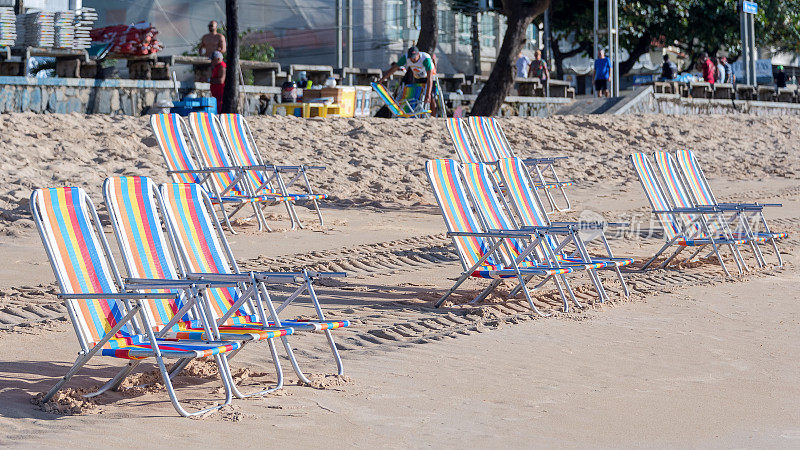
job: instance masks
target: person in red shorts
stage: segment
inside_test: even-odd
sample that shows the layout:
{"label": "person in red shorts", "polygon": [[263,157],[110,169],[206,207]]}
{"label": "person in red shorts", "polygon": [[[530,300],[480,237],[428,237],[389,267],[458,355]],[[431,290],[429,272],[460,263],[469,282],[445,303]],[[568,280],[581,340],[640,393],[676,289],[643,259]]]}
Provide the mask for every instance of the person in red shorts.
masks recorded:
{"label": "person in red shorts", "polygon": [[212,96],[216,99],[217,105],[217,112],[221,112],[223,94],[226,77],[226,65],[223,59],[223,54],[219,51],[215,51],[212,55],[212,69],[210,81],[210,89]]}

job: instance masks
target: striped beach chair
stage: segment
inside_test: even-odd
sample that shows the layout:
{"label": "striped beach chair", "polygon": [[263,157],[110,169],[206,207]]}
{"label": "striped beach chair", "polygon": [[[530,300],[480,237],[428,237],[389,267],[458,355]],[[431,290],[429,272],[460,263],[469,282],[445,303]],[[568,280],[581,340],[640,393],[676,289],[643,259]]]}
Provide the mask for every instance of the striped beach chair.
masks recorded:
{"label": "striped beach chair", "polygon": [[[293,202],[304,201],[312,202],[320,223],[324,225],[318,201],[326,199],[329,195],[315,193],[309,180],[308,172],[312,170],[324,170],[326,166],[312,165],[297,165],[293,166],[266,164],[262,158],[250,128],[244,117],[238,114],[221,114],[219,118],[220,125],[236,162],[243,167],[256,195],[265,194],[282,196],[291,198]],[[292,229],[297,226],[302,227],[292,202],[286,202],[292,221]],[[291,194],[291,190],[300,179],[306,192]],[[282,174],[288,174],[290,178],[287,182],[282,178]]]}
{"label": "striped beach chair", "polygon": [[[526,283],[528,276],[539,276],[554,282],[566,306],[567,299],[561,284],[567,279],[558,280],[562,274],[571,273],[573,269],[539,262],[523,253],[515,257],[518,251],[512,250],[513,239],[525,239],[530,237],[530,233],[487,229],[473,210],[473,204],[463,180],[463,175],[460,165],[455,160],[430,160],[426,162],[426,171],[446,225],[462,264],[463,272],[454,285],[434,305],[438,308],[462,283],[471,277],[494,280],[472,302],[480,301],[500,285],[496,280],[511,278],[516,278],[532,310],[541,315],[545,315],[534,304]],[[528,251],[534,251],[536,247],[531,247]]]}
{"label": "striped beach chair", "polygon": [[188,124],[201,162],[205,168],[220,169],[228,169],[228,171],[218,171],[213,173],[210,180],[219,190],[224,186],[236,191],[240,195],[249,197],[253,203],[253,207],[257,211],[256,216],[264,228],[271,231],[261,211],[261,206],[284,203],[293,225],[296,218],[293,206],[294,199],[275,191],[261,191],[258,195],[255,191],[256,187],[252,185],[246,171],[236,163],[229,148],[216,115],[211,113],[196,113],[189,113]]}
{"label": "striped beach chair", "polygon": [[[564,188],[574,184],[570,181],[562,181],[555,170],[554,164],[559,160],[564,160],[568,157],[553,157],[549,158],[529,158],[523,160],[527,167],[533,168],[532,178],[535,183],[536,189],[544,192],[550,207],[549,213],[558,211],[563,212],[571,210],[571,203]],[[495,118],[489,117],[474,116],[468,118],[469,127],[473,134],[483,162],[494,162],[504,158],[516,157],[499,123]],[[556,191],[561,198],[565,206],[559,206],[551,191]]]}
{"label": "striped beach chair", "polygon": [[725,246],[731,251],[739,273],[743,273],[743,261],[737,245],[747,242],[743,240],[737,240],[723,231],[713,232],[708,222],[718,215],[718,210],[708,207],[681,208],[671,204],[648,160],[644,153],[633,153],[630,158],[644,191],[653,212],[660,222],[666,242],[651,259],[644,264],[641,270],[646,270],[661,254],[673,245],[677,245],[675,251],[659,267],[664,268],[682,251],[689,246],[696,249],[693,256],[698,255],[706,246],[711,246],[713,251],[726,275],[731,276],[720,252],[720,247]]}
{"label": "striped beach chair", "polygon": [[[263,298],[263,303],[270,312],[269,325],[280,325],[290,327],[296,331],[312,331],[324,333],[336,363],[338,374],[343,374],[343,365],[330,330],[347,327],[350,323],[346,320],[327,320],[313,286],[315,279],[347,276],[345,273],[304,271],[292,272],[249,272],[244,274],[240,271],[226,238],[218,221],[209,211],[212,206],[205,192],[197,184],[162,184],[160,188],[166,221],[175,241],[175,247],[187,277],[224,281],[237,274],[249,277],[251,286],[256,286]],[[244,314],[229,307],[237,299],[227,290],[209,291],[211,308],[223,322],[227,321],[259,323],[260,317]],[[317,315],[317,320],[278,320],[278,315],[294,301],[307,293]],[[299,285],[279,306],[272,310],[272,300],[266,285],[275,283]],[[282,341],[295,371],[302,381],[311,383],[299,367],[288,341],[284,335]]]}
{"label": "striped beach chair", "polygon": [[370,84],[380,98],[381,98],[392,113],[394,117],[405,118],[410,118],[423,117],[431,114],[431,110],[416,110],[406,102],[398,103],[386,89],[383,85],[374,82]]}
{"label": "striped beach chair", "polygon": [[[226,226],[232,233],[236,233],[230,222],[230,218],[249,205],[252,206],[259,225],[259,229],[265,228],[269,229],[261,211],[254,203],[262,201],[260,197],[253,196],[246,192],[237,184],[243,177],[232,175],[231,168],[209,168],[201,166],[197,161],[197,150],[192,139],[186,139],[188,131],[183,119],[177,114],[151,114],[150,124],[167,165],[167,172],[174,182],[185,183],[198,183],[206,188],[213,203],[218,205],[220,214]],[[231,211],[227,210],[226,205],[234,207]],[[238,182],[230,184],[231,180]]]}
{"label": "striped beach chair", "polygon": [[748,231],[755,242],[770,242],[776,255],[779,266],[783,265],[782,258],[776,242],[789,236],[787,232],[772,232],[763,213],[764,208],[783,206],[777,203],[722,203],[718,202],[703,172],[692,151],[677,151],[676,156],[677,163],[680,167],[690,193],[696,205],[701,206],[713,206],[725,212],[733,213],[741,222],[743,228]]}
{"label": "striped beach chair", "polygon": [[[164,335],[177,329],[176,323],[192,308],[197,307],[197,291],[195,285],[200,282],[158,284],[154,292],[129,293],[120,276],[111,253],[94,206],[84,191],[78,187],[36,189],[31,196],[30,207],[60,289],[59,297],[64,300],[81,348],[78,358],[67,373],[42,399],[46,402],[94,356],[106,356],[135,361],[151,357],[155,359],[173,406],[183,416],[197,415],[216,410],[230,403],[232,398],[231,379],[225,355],[240,348],[240,342],[226,341],[166,338]],[[189,413],[179,402],[164,361],[165,358],[188,360],[210,356],[215,358],[226,393],[224,404]],[[91,396],[95,396],[118,386],[127,374],[120,373]],[[160,289],[178,288],[177,292],[161,291]],[[148,288],[148,283],[138,283],[139,288]]]}
{"label": "striped beach chair", "polygon": [[[629,290],[620,269],[633,263],[634,259],[615,257],[605,235],[604,224],[572,222],[551,222],[539,198],[535,193],[534,183],[522,160],[518,158],[505,158],[498,161],[499,173],[505,187],[510,209],[514,211],[520,227],[565,227],[569,230],[561,240],[551,237],[546,241],[562,265],[570,266],[575,265],[595,275],[598,291],[603,302],[606,298],[599,276],[594,272],[598,269],[606,269],[614,271],[623,288],[625,295],[629,296]],[[590,229],[602,243],[606,254],[602,256],[590,255],[579,231]],[[485,166],[482,170],[485,178],[493,178]],[[572,253],[565,252],[566,246],[575,246]]]}
{"label": "striped beach chair", "polygon": [[475,145],[472,141],[469,131],[464,120],[457,118],[445,118],[446,128],[450,136],[457,155],[461,162],[465,164],[470,163],[476,163],[482,160],[475,154]]}
{"label": "striped beach chair", "polygon": [[[722,209],[713,205],[701,205],[692,198],[692,194],[686,187],[687,183],[671,155],[667,152],[654,152],[654,159],[664,185],[664,190],[674,206],[681,208],[708,207],[714,210],[717,214],[706,214],[710,230],[716,233],[723,233],[742,243],[749,244],[755,256],[758,265],[763,268],[765,263],[758,244],[766,242],[767,238],[755,235],[744,217],[735,213],[728,218]],[[742,259],[743,268],[747,271],[747,266]],[[687,259],[691,260],[692,256]]]}
{"label": "striped beach chair", "polygon": [[[174,258],[173,242],[165,238],[160,212],[164,209],[157,187],[148,177],[117,177],[106,179],[104,183],[104,197],[128,274],[131,279],[147,279],[149,283],[186,279],[185,273]],[[242,394],[234,384],[232,388],[234,396],[241,398],[267,393],[283,387],[283,375],[273,339],[292,334],[293,328],[282,326],[279,320],[270,322],[264,312],[259,290],[252,285],[244,290],[239,287],[243,277],[235,277],[226,279],[232,285],[212,288],[205,290],[203,299],[208,322],[213,333],[214,339],[248,342],[267,340],[278,378],[275,386],[249,394]],[[166,335],[170,337],[200,339],[209,339],[201,320],[196,316],[176,323],[176,328]],[[154,313],[164,315],[168,313],[160,308],[153,308]]]}

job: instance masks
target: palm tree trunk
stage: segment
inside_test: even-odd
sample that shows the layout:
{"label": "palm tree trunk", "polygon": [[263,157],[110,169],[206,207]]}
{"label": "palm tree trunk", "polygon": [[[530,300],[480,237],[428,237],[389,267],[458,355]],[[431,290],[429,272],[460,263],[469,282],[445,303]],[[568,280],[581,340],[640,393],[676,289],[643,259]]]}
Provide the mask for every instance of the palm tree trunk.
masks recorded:
{"label": "palm tree trunk", "polygon": [[417,45],[420,51],[429,53],[433,55],[436,49],[438,38],[438,25],[437,0],[420,0],[420,15],[421,19],[420,30]]}
{"label": "palm tree trunk", "polygon": [[510,93],[514,80],[514,69],[515,59],[521,49],[526,36],[526,30],[536,16],[542,13],[549,4],[549,0],[540,0],[529,6],[523,6],[523,0],[510,1],[504,1],[507,20],[507,26],[503,41],[492,71],[485,85],[479,94],[473,106],[470,114],[474,116],[493,116],[499,111],[506,97]]}
{"label": "palm tree trunk", "polygon": [[225,113],[239,113],[239,62],[240,56],[239,41],[238,4],[237,0],[225,0],[226,12],[227,52],[226,63],[227,67],[226,74],[221,112]]}

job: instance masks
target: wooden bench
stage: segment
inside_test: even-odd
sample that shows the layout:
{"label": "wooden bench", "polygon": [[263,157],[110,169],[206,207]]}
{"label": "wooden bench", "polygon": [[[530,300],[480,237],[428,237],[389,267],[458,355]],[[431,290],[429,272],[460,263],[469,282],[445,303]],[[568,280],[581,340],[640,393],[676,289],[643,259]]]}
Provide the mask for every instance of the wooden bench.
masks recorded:
{"label": "wooden bench", "polygon": [[689,82],[689,95],[693,98],[712,98],[713,93],[711,84],[707,82]]}
{"label": "wooden bench", "polygon": [[788,87],[784,88],[778,88],[776,96],[776,101],[780,102],[791,103],[795,102],[797,89],[796,86]]}
{"label": "wooden bench", "polygon": [[760,101],[775,101],[776,88],[773,86],[758,86],[757,91],[757,99]]}
{"label": "wooden bench", "polygon": [[568,81],[558,80],[547,80],[548,95],[549,97],[564,98],[574,98],[574,89]]}
{"label": "wooden bench", "polygon": [[742,84],[736,86],[736,95],[737,99],[742,100],[755,100],[757,97],[757,92],[755,87],[750,85],[740,85]]}
{"label": "wooden bench", "polygon": [[462,73],[456,73],[452,74],[436,74],[440,84],[441,89],[446,92],[453,92],[457,91],[462,88],[465,81],[465,75]]}
{"label": "wooden bench", "polygon": [[730,100],[735,99],[736,94],[734,88],[733,84],[723,83],[716,83],[713,87],[713,99],[723,99]]}
{"label": "wooden bench", "polygon": [[[373,68],[367,68],[365,69],[359,68],[346,67],[341,69],[334,69],[334,74],[339,76],[343,83],[347,82],[348,85],[362,85],[369,86],[371,82],[376,82],[381,78],[382,74],[381,69]],[[352,83],[350,80],[352,77]]]}

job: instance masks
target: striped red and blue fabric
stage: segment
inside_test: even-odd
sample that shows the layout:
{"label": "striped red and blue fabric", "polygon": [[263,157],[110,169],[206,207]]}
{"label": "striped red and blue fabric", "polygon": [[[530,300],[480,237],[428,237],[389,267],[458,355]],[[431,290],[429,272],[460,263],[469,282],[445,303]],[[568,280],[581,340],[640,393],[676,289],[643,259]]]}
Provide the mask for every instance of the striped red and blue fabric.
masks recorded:
{"label": "striped red and blue fabric", "polygon": [[[176,114],[156,114],[151,117],[151,124],[156,139],[160,147],[167,164],[168,170],[172,171],[193,170],[197,170],[201,167],[195,163],[191,150],[183,134],[180,116]],[[186,173],[174,173],[171,175],[173,182],[188,183],[199,182],[199,178],[196,174]]]}
{"label": "striped red and blue fabric", "polygon": [[692,151],[677,151],[676,158],[685,176],[689,188],[697,201],[699,205],[707,206],[716,205],[716,200],[713,194],[707,185],[706,180],[701,168],[699,166]]}
{"label": "striped red and blue fabric", "polygon": [[[238,114],[223,114],[219,116],[222,131],[228,139],[233,156],[241,166],[258,166],[263,164],[262,160],[256,155],[257,149],[250,139],[242,116]],[[283,196],[280,192],[273,189],[269,183],[270,172],[265,170],[247,170],[245,173],[254,189],[256,195]],[[285,196],[293,200],[319,200],[328,198],[328,194],[300,194],[290,193]]]}
{"label": "striped red and blue fabric", "polygon": [[464,127],[463,119],[457,118],[446,118],[446,127],[451,137],[457,155],[462,163],[475,163],[480,161],[475,156],[471,147],[470,140],[467,132]]}
{"label": "striped red and blue fabric", "polygon": [[497,146],[493,141],[492,135],[489,129],[486,125],[484,118],[479,116],[469,116],[467,120],[476,142],[475,142],[478,155],[483,162],[491,163],[496,161],[500,158],[496,150]]}

